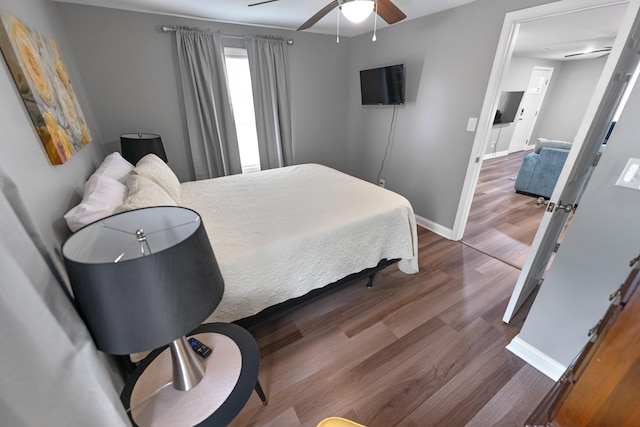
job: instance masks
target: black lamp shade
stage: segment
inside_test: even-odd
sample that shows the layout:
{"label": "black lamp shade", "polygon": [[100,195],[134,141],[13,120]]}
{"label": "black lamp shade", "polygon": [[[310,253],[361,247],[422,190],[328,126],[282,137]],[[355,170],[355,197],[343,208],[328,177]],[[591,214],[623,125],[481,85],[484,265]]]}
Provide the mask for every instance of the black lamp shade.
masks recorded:
{"label": "black lamp shade", "polygon": [[[224,290],[224,282],[204,227],[198,213],[182,207],[151,207],[117,214],[95,222],[79,230],[63,243],[62,252],[78,309],[99,349],[109,354],[126,354],[150,350],[165,345],[195,329],[212,313],[221,300]],[[141,243],[135,234],[141,228],[147,241]]]}
{"label": "black lamp shade", "polygon": [[120,136],[122,156],[133,165],[136,165],[139,160],[146,155],[151,153],[156,155],[166,162],[167,162],[167,158],[160,135],[144,133],[131,133],[129,134],[124,134]]}

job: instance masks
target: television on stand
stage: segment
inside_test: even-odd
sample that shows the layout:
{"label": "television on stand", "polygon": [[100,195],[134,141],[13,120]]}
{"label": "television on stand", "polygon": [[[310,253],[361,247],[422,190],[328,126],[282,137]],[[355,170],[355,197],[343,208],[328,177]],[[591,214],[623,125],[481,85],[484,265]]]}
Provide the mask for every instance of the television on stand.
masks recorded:
{"label": "television on stand", "polygon": [[404,64],[397,64],[389,66],[363,70],[360,71],[361,99],[362,105],[399,105],[404,104],[405,100],[404,91]]}

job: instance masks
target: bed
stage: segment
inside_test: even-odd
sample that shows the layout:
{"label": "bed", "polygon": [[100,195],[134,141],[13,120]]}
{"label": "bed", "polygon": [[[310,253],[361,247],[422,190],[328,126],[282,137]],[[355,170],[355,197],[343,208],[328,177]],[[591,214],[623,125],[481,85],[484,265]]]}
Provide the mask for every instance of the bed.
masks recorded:
{"label": "bed", "polygon": [[[416,222],[411,205],[403,196],[322,165],[307,164],[206,180],[180,183],[166,164],[153,155],[146,156],[135,166],[122,163],[123,159],[115,153],[107,158],[85,185],[82,202],[64,216],[72,230],[109,213],[155,205],[179,205],[193,209],[201,216],[225,281],[225,291],[222,301],[206,322],[231,322],[257,315],[266,309],[302,296],[353,274],[376,267],[383,260],[397,260],[398,269],[408,274],[418,272]],[[114,200],[99,213],[90,215],[85,206],[89,204],[91,189],[95,193],[101,185],[116,188]],[[123,167],[104,167],[110,161]],[[85,209],[74,213],[84,203]]]}

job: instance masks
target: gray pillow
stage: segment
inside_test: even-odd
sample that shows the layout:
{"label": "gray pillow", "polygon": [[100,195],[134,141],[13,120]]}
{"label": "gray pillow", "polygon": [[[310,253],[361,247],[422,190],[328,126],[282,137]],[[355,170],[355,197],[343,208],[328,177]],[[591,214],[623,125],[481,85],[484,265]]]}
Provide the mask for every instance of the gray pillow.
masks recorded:
{"label": "gray pillow", "polygon": [[540,153],[542,148],[556,148],[570,150],[572,146],[572,142],[563,141],[557,140],[550,140],[543,138],[538,138],[534,148],[535,153]]}

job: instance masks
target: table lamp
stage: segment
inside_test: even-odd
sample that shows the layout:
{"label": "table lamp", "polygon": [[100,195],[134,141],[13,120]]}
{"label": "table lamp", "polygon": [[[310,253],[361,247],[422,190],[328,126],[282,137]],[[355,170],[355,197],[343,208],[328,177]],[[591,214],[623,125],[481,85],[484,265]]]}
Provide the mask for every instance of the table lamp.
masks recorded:
{"label": "table lamp", "polygon": [[69,237],[63,245],[62,252],[78,310],[99,349],[104,352],[119,355],[148,351],[169,344],[173,369],[173,388],[186,391],[196,386],[204,374],[205,365],[187,342],[185,335],[200,325],[215,309],[223,296],[224,283],[208,237],[199,215],[194,211],[183,207],[165,206],[139,209],[113,215],[85,226]]}
{"label": "table lamp", "polygon": [[166,164],[167,158],[160,135],[155,134],[141,133],[131,133],[129,134],[124,134],[120,136],[122,156],[133,165],[136,165],[141,158],[148,154],[154,154],[161,158]]}

